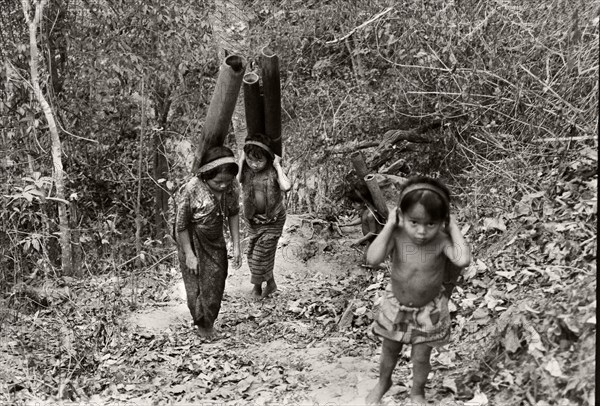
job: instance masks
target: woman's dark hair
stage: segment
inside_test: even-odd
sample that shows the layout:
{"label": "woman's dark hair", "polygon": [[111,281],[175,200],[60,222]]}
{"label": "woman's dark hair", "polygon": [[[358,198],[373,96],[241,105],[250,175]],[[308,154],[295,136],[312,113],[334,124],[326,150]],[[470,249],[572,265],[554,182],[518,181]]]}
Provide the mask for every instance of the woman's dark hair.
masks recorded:
{"label": "woman's dark hair", "polygon": [[450,194],[449,190],[444,184],[437,180],[423,176],[410,178],[403,186],[403,190],[412,185],[420,183],[428,184],[437,188],[445,195],[445,199],[437,193],[433,191],[425,189],[418,189],[410,192],[403,196],[401,190],[401,199],[398,204],[402,212],[406,212],[417,204],[422,204],[426,211],[433,221],[444,221],[448,218],[450,209],[449,205],[450,199]]}
{"label": "woman's dark hair", "polygon": [[[268,164],[273,161],[274,157],[270,154],[264,149],[256,145],[251,144],[244,146],[244,151],[247,157],[248,156],[257,158],[264,157],[267,159]],[[264,134],[260,133],[256,133],[246,137],[245,141],[255,141],[260,142],[270,147],[271,141],[269,137]]]}
{"label": "woman's dark hair", "polygon": [[[201,162],[201,166],[205,165],[211,162],[221,158],[230,157],[234,157],[234,153],[228,148],[224,146],[216,146],[218,147],[213,147],[206,151],[203,156]],[[236,176],[238,171],[238,165],[235,163],[229,163],[227,164],[221,165],[204,173],[200,174],[201,180],[208,180],[212,179],[218,175],[224,173]]]}

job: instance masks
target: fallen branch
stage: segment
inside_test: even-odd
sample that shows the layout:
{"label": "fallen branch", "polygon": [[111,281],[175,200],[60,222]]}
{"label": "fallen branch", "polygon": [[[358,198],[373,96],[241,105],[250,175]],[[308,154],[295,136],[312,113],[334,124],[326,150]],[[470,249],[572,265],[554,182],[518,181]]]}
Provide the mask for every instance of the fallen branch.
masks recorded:
{"label": "fallen branch", "polygon": [[592,136],[576,136],[574,137],[554,137],[539,139],[534,139],[533,142],[538,143],[548,142],[569,141],[579,141],[595,139],[598,137]]}
{"label": "fallen branch", "polygon": [[401,141],[408,141],[414,143],[429,143],[433,142],[433,137],[423,135],[428,131],[437,128],[441,126],[441,120],[437,120],[430,123],[411,130],[392,130],[388,131],[384,134],[383,139],[379,146],[380,149],[399,143]]}
{"label": "fallen branch", "polygon": [[334,148],[328,151],[332,154],[346,154],[370,148],[377,147],[381,149],[387,146],[396,144],[402,141],[406,141],[416,143],[430,143],[434,141],[434,139],[428,136],[422,135],[426,132],[437,127],[441,126],[441,120],[436,120],[431,123],[409,130],[391,130],[384,133],[382,141],[365,141],[360,143],[354,142],[345,145],[338,149]]}
{"label": "fallen branch", "polygon": [[331,154],[346,154],[361,150],[379,146],[380,142],[376,141],[369,141],[365,142],[358,143],[354,142],[354,144],[344,146],[342,149],[335,150],[335,149],[330,151]]}
{"label": "fallen branch", "polygon": [[377,14],[369,20],[356,27],[346,34],[340,38],[329,41],[326,42],[327,45],[339,43],[339,42],[343,41],[348,38],[352,35],[358,30],[377,20],[389,12],[394,8],[390,7],[385,10]]}

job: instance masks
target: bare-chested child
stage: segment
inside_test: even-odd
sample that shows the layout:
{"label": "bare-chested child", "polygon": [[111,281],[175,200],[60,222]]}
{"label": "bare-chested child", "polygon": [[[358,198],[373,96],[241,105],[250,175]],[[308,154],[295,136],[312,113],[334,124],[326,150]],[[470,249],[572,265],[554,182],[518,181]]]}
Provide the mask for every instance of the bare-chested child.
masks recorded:
{"label": "bare-chested child", "polygon": [[[281,236],[286,219],[286,213],[283,194],[291,189],[291,183],[281,167],[281,157],[275,155],[270,145],[270,140],[265,134],[252,134],[246,139],[240,165],[240,177],[243,193],[244,217],[247,223],[248,237],[246,252],[251,275],[251,282],[254,286],[252,292],[255,299],[266,298],[277,290],[274,275],[274,264],[278,241]],[[261,286],[266,282],[265,289]]]}
{"label": "bare-chested child", "polygon": [[374,334],[383,338],[379,380],[366,398],[367,404],[377,404],[392,385],[392,374],[404,344],[412,344],[411,358],[413,363],[413,382],[410,394],[411,401],[420,404],[425,404],[425,386],[430,368],[430,358],[432,347],[446,344],[450,334],[450,318],[448,308],[448,300],[460,269],[469,265],[471,258],[469,246],[462,235],[454,216],[449,214],[450,193],[446,186],[436,180],[426,177],[416,177],[408,180],[401,192],[397,207],[390,211],[386,225],[369,248],[366,261],[373,266],[380,264],[389,254],[392,260],[391,281],[386,289],[379,313],[372,327]]}

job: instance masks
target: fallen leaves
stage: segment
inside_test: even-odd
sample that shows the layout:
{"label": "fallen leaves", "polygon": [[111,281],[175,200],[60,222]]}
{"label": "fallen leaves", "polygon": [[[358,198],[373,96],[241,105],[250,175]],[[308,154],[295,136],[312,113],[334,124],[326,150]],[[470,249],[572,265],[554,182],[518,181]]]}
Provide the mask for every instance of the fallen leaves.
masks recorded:
{"label": "fallen leaves", "polygon": [[556,377],[563,377],[563,375],[559,362],[553,357],[549,357],[548,361],[545,363],[544,368],[547,372],[549,372],[551,376]]}

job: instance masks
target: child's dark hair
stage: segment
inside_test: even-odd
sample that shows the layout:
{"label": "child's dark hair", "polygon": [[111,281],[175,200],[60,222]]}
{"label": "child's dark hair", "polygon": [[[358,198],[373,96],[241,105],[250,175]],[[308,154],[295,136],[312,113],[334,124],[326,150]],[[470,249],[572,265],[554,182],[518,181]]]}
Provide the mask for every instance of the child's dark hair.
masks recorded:
{"label": "child's dark hair", "polygon": [[[264,149],[257,145],[250,144],[244,146],[244,151],[247,156],[254,157],[255,159],[259,159],[264,156],[267,160],[267,163],[271,163],[273,160],[275,158]],[[269,137],[264,134],[260,133],[256,133],[247,136],[245,141],[256,141],[266,145],[270,147],[271,141]]]}
{"label": "child's dark hair", "polygon": [[[450,209],[449,205],[450,199],[450,193],[448,188],[438,180],[423,176],[411,178],[404,184],[402,188],[398,205],[403,213],[409,210],[417,204],[422,204],[426,211],[433,221],[444,221],[448,218]],[[404,191],[411,186],[418,184],[423,184],[432,186],[440,191],[445,196],[442,196],[435,191],[426,189],[427,188],[412,190],[405,194]]]}
{"label": "child's dark hair", "polygon": [[[201,162],[201,166],[205,165],[211,162],[221,158],[230,157],[234,158],[234,153],[228,148],[224,146],[216,146],[218,147],[213,147],[206,151],[203,156]],[[231,176],[236,176],[238,171],[238,165],[235,163],[226,163],[228,164],[221,165],[204,173],[200,174],[201,180],[208,180],[212,179],[218,175],[223,173],[233,175]]]}
{"label": "child's dark hair", "polygon": [[373,204],[373,200],[370,191],[367,186],[366,182],[358,177],[354,172],[353,172],[346,176],[346,184],[344,196],[351,202],[356,203],[365,203],[365,201]]}

